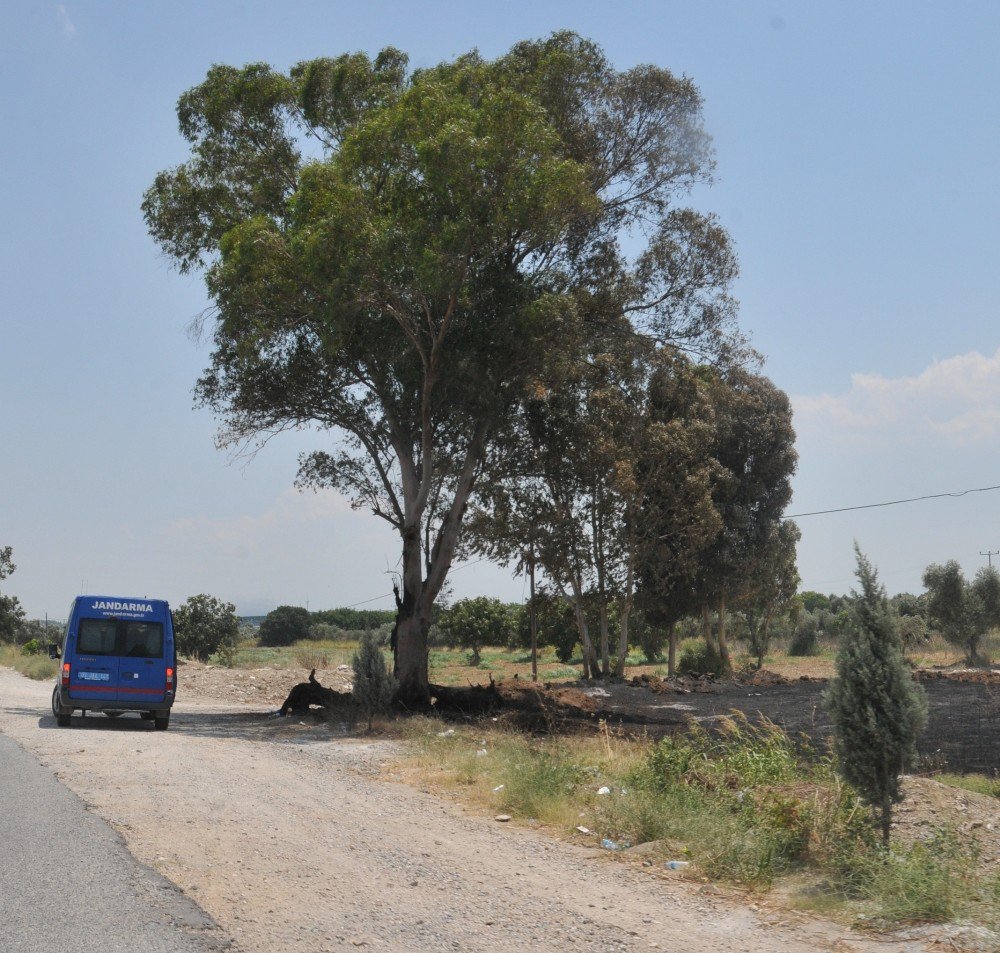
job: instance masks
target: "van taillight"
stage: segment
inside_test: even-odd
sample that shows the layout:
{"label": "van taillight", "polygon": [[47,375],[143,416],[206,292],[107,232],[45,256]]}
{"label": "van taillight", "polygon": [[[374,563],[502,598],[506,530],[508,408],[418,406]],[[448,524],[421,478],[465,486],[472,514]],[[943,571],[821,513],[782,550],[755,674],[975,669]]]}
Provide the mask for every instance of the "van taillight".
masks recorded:
{"label": "van taillight", "polygon": [[175,684],[174,669],[171,667],[166,667],[166,690],[169,692],[174,690]]}
{"label": "van taillight", "polygon": [[61,683],[63,687],[69,687],[70,683],[70,676],[71,666],[69,662],[63,662],[62,668]]}

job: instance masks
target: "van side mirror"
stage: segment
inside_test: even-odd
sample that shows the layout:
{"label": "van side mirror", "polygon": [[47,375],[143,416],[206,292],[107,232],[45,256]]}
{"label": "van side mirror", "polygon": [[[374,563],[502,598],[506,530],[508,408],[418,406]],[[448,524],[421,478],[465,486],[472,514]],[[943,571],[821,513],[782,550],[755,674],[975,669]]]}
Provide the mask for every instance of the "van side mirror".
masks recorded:
{"label": "van side mirror", "polygon": [[54,660],[58,660],[61,656],[60,650],[58,645],[54,643],[50,643],[48,646],[48,655],[50,659]]}

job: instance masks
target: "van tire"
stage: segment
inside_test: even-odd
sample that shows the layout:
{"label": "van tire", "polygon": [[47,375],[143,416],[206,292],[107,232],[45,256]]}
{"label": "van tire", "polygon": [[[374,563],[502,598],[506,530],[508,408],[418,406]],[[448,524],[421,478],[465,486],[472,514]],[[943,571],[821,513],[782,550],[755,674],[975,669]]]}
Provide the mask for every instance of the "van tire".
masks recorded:
{"label": "van tire", "polygon": [[158,731],[164,731],[168,729],[170,716],[170,712],[168,711],[161,716],[157,715],[154,719],[154,729]]}
{"label": "van tire", "polygon": [[58,686],[53,689],[52,701],[51,708],[59,727],[70,727],[72,711],[68,712],[64,712],[59,703],[59,689]]}
{"label": "van tire", "polygon": [[103,712],[107,717],[112,719],[120,717],[124,713],[120,711],[109,711],[111,710]]}
{"label": "van tire", "polygon": [[140,714],[140,718],[144,720],[152,720],[155,716],[154,712],[150,711],[141,711]]}

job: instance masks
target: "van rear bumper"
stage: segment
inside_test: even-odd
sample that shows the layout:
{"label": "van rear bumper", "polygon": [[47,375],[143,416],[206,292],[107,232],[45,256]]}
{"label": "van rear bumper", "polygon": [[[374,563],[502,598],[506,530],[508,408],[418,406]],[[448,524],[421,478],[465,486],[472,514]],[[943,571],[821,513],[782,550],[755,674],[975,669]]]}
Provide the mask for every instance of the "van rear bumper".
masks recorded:
{"label": "van rear bumper", "polygon": [[74,710],[99,711],[138,711],[161,712],[170,711],[175,699],[173,693],[168,693],[162,701],[144,701],[134,700],[124,701],[120,700],[115,701],[72,698],[65,687],[58,686],[58,702],[64,713],[68,713]]}

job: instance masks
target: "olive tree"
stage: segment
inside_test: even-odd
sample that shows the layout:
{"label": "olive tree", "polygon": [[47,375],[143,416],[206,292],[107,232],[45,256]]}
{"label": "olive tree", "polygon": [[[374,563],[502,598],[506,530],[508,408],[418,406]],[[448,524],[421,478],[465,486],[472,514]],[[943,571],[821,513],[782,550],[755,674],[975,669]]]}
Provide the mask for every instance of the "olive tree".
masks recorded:
{"label": "olive tree", "polygon": [[987,663],[980,650],[982,639],[993,628],[1000,625],[1000,573],[991,567],[983,567],[971,583],[966,580],[958,563],[952,560],[942,565],[933,564],[924,571],[923,582],[928,591],[926,608],[928,616],[937,626],[948,641],[964,650],[969,665],[980,665]]}
{"label": "olive tree", "polygon": [[181,654],[205,662],[214,654],[231,655],[239,640],[239,623],[234,604],[225,602],[206,594],[199,594],[188,598],[180,607],[173,611],[173,618],[177,650]]}

